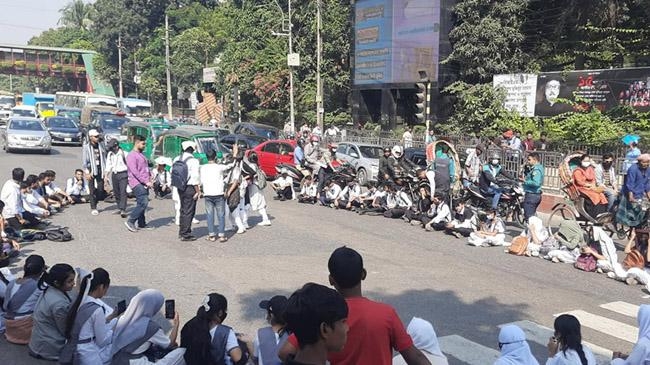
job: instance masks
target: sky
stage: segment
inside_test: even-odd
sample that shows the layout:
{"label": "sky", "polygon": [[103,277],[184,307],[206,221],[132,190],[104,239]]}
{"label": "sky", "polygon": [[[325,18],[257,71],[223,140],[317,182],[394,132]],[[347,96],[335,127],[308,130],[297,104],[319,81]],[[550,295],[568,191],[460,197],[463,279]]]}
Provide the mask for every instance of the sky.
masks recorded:
{"label": "sky", "polygon": [[26,45],[30,38],[38,35],[45,30],[56,27],[60,16],[59,9],[63,8],[70,0],[0,0],[0,9],[2,9],[2,17],[0,17],[0,43],[6,43],[18,45]]}

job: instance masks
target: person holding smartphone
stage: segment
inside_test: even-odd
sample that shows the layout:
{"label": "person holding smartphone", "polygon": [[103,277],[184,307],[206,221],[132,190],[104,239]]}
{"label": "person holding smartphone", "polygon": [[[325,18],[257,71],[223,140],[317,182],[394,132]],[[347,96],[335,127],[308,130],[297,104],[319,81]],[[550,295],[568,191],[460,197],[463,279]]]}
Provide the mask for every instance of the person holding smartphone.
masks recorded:
{"label": "person holding smartphone", "polygon": [[582,343],[581,331],[581,327],[577,318],[572,315],[564,314],[557,317],[554,323],[554,334],[549,340],[547,345],[549,357],[545,365],[567,365],[571,364],[590,365],[596,365],[596,361],[592,352],[587,346]]}
{"label": "person holding smartphone", "polygon": [[140,291],[132,300],[126,310],[116,325],[112,341],[112,364],[119,365],[145,365],[155,363],[148,359],[147,354],[154,347],[164,350],[158,354],[170,351],[156,361],[166,364],[181,364],[185,349],[179,348],[176,341],[179,327],[179,316],[175,309],[170,313],[166,313],[166,317],[172,320],[172,329],[168,336],[153,319],[162,308],[165,301],[161,292],[151,289]]}

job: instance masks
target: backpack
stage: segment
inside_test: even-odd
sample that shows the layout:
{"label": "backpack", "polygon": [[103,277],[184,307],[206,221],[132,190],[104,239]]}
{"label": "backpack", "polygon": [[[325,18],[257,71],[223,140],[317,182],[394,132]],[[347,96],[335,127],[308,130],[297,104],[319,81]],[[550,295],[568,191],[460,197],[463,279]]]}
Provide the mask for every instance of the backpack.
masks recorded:
{"label": "backpack", "polygon": [[187,163],[186,164],[187,159],[180,159],[180,158],[173,163],[171,173],[171,185],[176,188],[181,192],[186,190],[189,179],[189,173]]}
{"label": "backpack", "polygon": [[263,190],[267,185],[267,177],[265,173],[261,169],[257,168],[256,179],[256,184],[260,190]]}
{"label": "backpack", "polygon": [[566,220],[561,222],[560,223],[559,228],[557,232],[557,237],[562,245],[566,247],[570,250],[574,249],[577,247],[581,247],[585,245],[584,232],[577,222],[573,220]]}
{"label": "backpack", "polygon": [[67,227],[58,227],[56,228],[52,228],[45,230],[45,234],[47,239],[51,241],[58,242],[66,242],[72,240],[73,238]]}
{"label": "backpack", "polygon": [[528,244],[528,238],[524,236],[516,236],[512,241],[508,251],[511,254],[522,256],[526,253]]}

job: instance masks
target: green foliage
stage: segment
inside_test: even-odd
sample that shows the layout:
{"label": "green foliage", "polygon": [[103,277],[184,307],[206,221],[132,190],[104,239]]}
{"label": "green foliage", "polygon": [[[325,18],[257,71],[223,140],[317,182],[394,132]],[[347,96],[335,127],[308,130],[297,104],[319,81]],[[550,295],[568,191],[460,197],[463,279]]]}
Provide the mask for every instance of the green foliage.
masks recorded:
{"label": "green foliage", "polygon": [[586,113],[568,113],[545,120],[544,125],[549,134],[550,139],[569,141],[582,144],[594,145],[599,146],[609,140],[613,140],[622,136],[624,131],[622,127],[614,122],[606,115],[596,110]]}
{"label": "green foliage", "polygon": [[462,82],[455,82],[444,90],[455,98],[454,108],[457,112],[452,115],[447,123],[436,127],[447,134],[479,133],[493,127],[493,123],[507,113],[509,114],[503,107],[503,92],[493,88],[491,84],[479,84],[473,85]]}
{"label": "green foliage", "polygon": [[279,128],[283,128],[286,117],[281,111],[269,109],[260,109],[256,110],[253,110],[247,113],[247,117],[253,122],[262,123],[275,126]]}

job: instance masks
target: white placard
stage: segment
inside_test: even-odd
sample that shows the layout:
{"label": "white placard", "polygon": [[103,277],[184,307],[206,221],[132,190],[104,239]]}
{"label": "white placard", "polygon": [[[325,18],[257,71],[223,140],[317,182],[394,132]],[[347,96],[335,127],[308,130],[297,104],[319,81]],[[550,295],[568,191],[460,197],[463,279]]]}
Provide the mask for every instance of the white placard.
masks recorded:
{"label": "white placard", "polygon": [[208,68],[203,68],[203,83],[214,83],[216,79],[216,68],[214,67],[210,67]]}
{"label": "white placard", "polygon": [[288,66],[297,67],[295,66],[300,66],[300,57],[298,53],[292,53],[287,55],[287,62]]}
{"label": "white placard", "polygon": [[535,109],[535,102],[537,83],[537,75],[533,74],[503,74],[501,75],[494,75],[493,80],[493,87],[497,87],[505,89],[506,93],[504,107],[511,110],[519,112],[523,116],[533,116]]}

